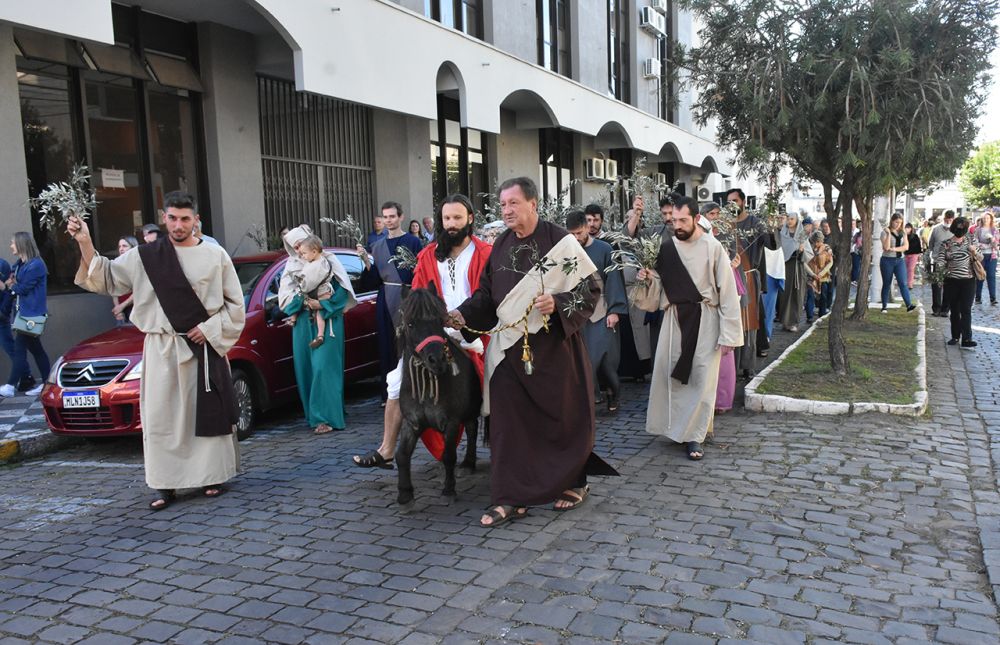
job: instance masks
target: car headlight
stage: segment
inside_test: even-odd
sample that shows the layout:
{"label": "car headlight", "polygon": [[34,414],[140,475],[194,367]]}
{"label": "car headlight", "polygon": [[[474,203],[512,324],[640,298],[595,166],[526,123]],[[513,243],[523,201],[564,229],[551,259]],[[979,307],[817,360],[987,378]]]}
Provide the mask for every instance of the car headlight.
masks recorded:
{"label": "car headlight", "polygon": [[63,356],[60,356],[55,362],[52,367],[45,381],[50,384],[57,384],[57,379],[58,373],[64,362]]}
{"label": "car headlight", "polygon": [[143,361],[139,360],[129,371],[121,381],[128,381],[137,380],[141,378],[141,376]]}

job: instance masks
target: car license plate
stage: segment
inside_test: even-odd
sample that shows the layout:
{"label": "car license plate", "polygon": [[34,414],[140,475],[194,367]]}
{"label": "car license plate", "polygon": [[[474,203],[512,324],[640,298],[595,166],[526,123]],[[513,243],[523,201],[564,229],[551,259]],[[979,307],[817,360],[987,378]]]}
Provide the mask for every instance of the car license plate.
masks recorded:
{"label": "car license plate", "polygon": [[99,391],[77,391],[79,392],[68,393],[63,395],[63,408],[94,408],[99,407],[100,403]]}

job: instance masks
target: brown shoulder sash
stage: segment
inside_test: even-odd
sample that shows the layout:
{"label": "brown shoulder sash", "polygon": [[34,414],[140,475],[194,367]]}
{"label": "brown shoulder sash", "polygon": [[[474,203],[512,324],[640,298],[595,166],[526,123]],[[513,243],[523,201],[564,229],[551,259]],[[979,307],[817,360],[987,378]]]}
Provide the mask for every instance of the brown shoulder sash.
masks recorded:
{"label": "brown shoulder sash", "polygon": [[[151,244],[139,245],[139,255],[146,273],[159,303],[171,325],[178,334],[185,334],[211,317],[192,288],[180,265],[176,250],[168,238],[164,237]],[[231,434],[233,425],[238,419],[237,403],[227,360],[216,352],[207,342],[201,346],[184,337],[198,361],[198,377],[195,437],[210,437]]]}
{"label": "brown shoulder sash", "polygon": [[668,238],[663,241],[657,260],[656,269],[660,277],[664,291],[671,306],[675,306],[681,334],[681,352],[671,376],[686,385],[689,381],[699,333],[702,309],[701,305],[703,298],[679,255],[673,238]]}

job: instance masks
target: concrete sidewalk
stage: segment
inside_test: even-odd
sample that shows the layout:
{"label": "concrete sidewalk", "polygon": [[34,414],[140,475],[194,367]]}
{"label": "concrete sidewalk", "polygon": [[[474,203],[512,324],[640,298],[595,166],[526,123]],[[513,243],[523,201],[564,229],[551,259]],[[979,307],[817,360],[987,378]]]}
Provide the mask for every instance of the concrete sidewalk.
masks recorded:
{"label": "concrete sidewalk", "polygon": [[42,455],[78,442],[75,438],[57,436],[50,431],[46,423],[41,402],[38,396],[30,396],[19,392],[16,397],[0,398],[0,465]]}

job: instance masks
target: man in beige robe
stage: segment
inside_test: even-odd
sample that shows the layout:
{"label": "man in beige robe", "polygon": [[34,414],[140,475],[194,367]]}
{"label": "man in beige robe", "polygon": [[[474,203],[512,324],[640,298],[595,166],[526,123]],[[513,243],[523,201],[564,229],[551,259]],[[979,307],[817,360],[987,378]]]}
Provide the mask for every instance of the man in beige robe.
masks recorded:
{"label": "man in beige robe", "polygon": [[[239,471],[239,459],[236,432],[214,436],[195,436],[197,388],[199,362],[184,336],[174,330],[157,298],[136,247],[113,260],[97,255],[86,222],[71,217],[67,230],[78,242],[81,252],[81,265],[75,278],[76,284],[95,293],[120,296],[132,291],[134,306],[129,320],[145,335],[141,373],[140,402],[146,483],[160,494],[149,506],[158,511],[172,503],[176,489],[201,488],[206,496],[213,497],[222,493],[222,485]],[[178,200],[179,206],[170,205],[173,193],[165,198],[164,226],[177,254],[181,269],[210,317],[187,333],[187,338],[199,345],[207,343],[223,358],[238,339],[246,321],[242,288],[231,260],[222,247],[199,241],[193,234],[194,225],[199,219],[193,198]]]}
{"label": "man in beige robe", "polygon": [[700,298],[693,305],[700,308],[700,321],[697,325],[697,338],[686,384],[679,380],[676,369],[682,354],[682,335],[679,313],[680,303],[671,303],[663,284],[667,281],[678,282],[680,275],[660,275],[654,270],[641,270],[638,275],[639,280],[649,280],[637,303],[646,311],[665,310],[655,356],[646,425],[647,433],[666,436],[678,443],[685,443],[689,458],[697,461],[704,455],[702,443],[713,427],[717,385],[721,356],[744,344],[740,312],[740,302],[728,254],[721,244],[696,224],[698,216],[694,201],[684,196],[676,200],[672,217],[676,237],[665,240],[660,252],[661,261],[668,244],[673,245]]}

